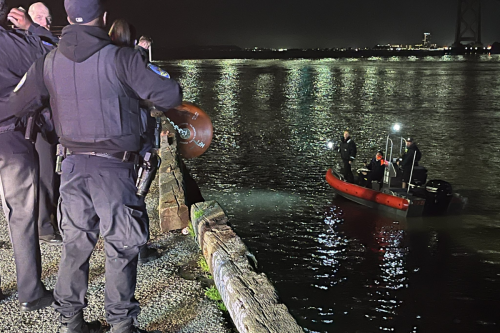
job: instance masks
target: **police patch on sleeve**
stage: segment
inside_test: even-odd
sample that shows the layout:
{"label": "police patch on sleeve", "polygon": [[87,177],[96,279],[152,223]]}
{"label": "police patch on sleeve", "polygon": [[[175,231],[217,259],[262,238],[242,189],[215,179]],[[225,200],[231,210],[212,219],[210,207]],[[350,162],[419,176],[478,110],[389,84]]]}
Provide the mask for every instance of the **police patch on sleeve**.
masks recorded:
{"label": "police patch on sleeve", "polygon": [[16,93],[21,89],[25,82],[27,77],[27,72],[22,78],[16,87],[15,86],[14,93]]}
{"label": "police patch on sleeve", "polygon": [[150,69],[155,73],[161,76],[166,78],[170,78],[170,77],[169,73],[165,71],[159,67],[150,63],[147,65],[149,69]]}

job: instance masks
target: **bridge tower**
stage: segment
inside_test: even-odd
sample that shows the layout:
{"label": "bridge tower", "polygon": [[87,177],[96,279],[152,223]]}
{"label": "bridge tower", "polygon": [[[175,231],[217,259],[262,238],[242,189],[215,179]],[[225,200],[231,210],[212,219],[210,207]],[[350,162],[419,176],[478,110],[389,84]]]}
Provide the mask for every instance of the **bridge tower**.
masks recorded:
{"label": "bridge tower", "polygon": [[464,42],[468,42],[476,46],[482,46],[481,37],[481,0],[458,0],[458,11],[457,20],[455,41],[454,45],[458,47]]}

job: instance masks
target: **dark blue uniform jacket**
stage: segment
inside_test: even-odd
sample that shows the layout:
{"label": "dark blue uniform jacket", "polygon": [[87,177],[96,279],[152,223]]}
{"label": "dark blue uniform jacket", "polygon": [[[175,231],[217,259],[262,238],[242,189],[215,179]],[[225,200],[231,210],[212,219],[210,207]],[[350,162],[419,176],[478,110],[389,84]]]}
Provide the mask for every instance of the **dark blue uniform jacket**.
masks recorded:
{"label": "dark blue uniform jacket", "polygon": [[[150,70],[139,52],[131,48],[123,47],[116,53],[115,62],[109,66],[116,66],[116,72],[119,80],[127,89],[127,94],[134,98],[151,101],[161,112],[182,104],[182,92],[177,82],[163,77]],[[112,43],[106,31],[98,27],[73,25],[64,28],[57,50],[70,60],[76,63],[82,63],[104,47]],[[25,84],[10,96],[10,110],[15,112],[15,115],[21,117],[50,105],[50,97],[44,82],[44,59],[42,58],[33,64],[28,73]],[[88,144],[61,139],[61,143],[66,147],[76,151],[92,151],[107,152],[124,151],[114,140],[110,140]],[[0,121],[6,116],[2,115]]]}
{"label": "dark blue uniform jacket", "polygon": [[[0,132],[13,129],[18,118],[14,117],[15,110],[9,109],[7,102],[9,95],[18,84],[33,63],[39,58],[55,47],[29,31],[6,29],[0,26]],[[44,29],[48,33],[50,33]]]}
{"label": "dark blue uniform jacket", "polygon": [[418,163],[421,159],[421,153],[418,147],[415,143],[412,143],[408,148],[407,152],[404,154],[403,159],[401,163],[402,168],[406,169],[407,168],[411,169],[413,161],[414,159],[414,165],[418,167]]}

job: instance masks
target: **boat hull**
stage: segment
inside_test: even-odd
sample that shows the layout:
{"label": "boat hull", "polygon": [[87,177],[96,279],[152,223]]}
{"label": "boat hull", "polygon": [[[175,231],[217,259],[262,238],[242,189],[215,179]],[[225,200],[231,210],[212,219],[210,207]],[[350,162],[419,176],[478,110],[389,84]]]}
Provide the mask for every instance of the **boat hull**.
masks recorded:
{"label": "boat hull", "polygon": [[406,198],[376,191],[353,184],[347,183],[336,176],[330,168],[326,175],[326,180],[332,187],[337,194],[357,203],[368,207],[403,217],[407,217],[422,216],[424,211],[425,203],[425,199],[411,196]]}

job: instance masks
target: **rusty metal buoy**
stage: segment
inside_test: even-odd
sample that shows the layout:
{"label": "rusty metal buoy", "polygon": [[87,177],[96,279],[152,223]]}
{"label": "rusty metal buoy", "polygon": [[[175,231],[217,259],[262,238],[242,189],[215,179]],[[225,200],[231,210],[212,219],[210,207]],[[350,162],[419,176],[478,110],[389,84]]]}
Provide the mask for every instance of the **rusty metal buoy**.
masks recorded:
{"label": "rusty metal buoy", "polygon": [[195,158],[203,154],[210,146],[213,136],[213,126],[210,118],[202,109],[190,102],[183,101],[181,105],[164,113],[167,119],[174,127],[179,134],[180,140],[178,141],[179,145],[178,147],[180,155],[187,159]]}

